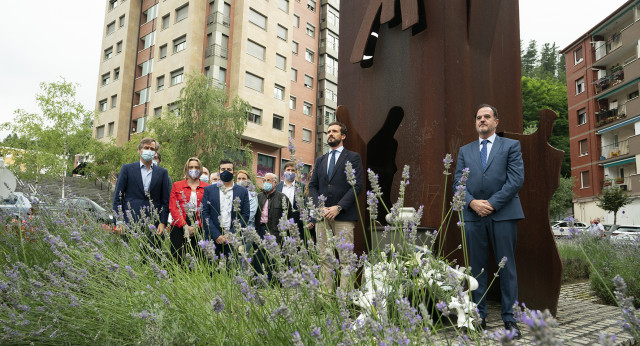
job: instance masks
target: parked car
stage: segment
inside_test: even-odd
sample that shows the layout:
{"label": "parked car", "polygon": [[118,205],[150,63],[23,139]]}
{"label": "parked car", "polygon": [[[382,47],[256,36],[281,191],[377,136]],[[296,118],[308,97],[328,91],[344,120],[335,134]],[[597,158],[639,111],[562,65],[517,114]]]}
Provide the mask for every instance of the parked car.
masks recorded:
{"label": "parked car", "polygon": [[[559,220],[552,223],[551,226],[554,237],[559,238],[567,237],[572,234],[570,234],[570,230],[572,225],[570,221],[566,220]],[[573,226],[578,232],[582,232],[588,230],[588,225],[582,222],[574,221]]]}
{"label": "parked car", "polygon": [[0,199],[0,209],[2,209],[2,214],[13,217],[13,218],[22,219],[33,213],[31,201],[21,192],[11,192],[7,198]]}
{"label": "parked car", "polygon": [[616,225],[611,228],[610,233],[610,240],[617,243],[640,242],[640,226],[632,225]]}
{"label": "parked car", "polygon": [[70,213],[72,209],[75,212],[81,212],[83,211],[92,216],[98,221],[107,224],[111,224],[115,223],[115,219],[111,213],[111,212],[107,210],[92,200],[86,197],[76,197],[60,200],[63,212]]}

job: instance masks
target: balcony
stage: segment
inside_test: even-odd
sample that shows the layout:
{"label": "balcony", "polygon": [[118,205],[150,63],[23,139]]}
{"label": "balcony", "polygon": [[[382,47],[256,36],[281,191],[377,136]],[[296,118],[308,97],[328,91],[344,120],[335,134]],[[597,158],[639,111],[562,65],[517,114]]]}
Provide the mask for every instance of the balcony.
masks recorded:
{"label": "balcony", "polygon": [[[595,61],[599,62],[606,57],[610,55],[617,50],[623,46],[623,42],[621,39],[621,32],[615,32],[608,35],[604,41],[597,41],[599,44],[594,45],[594,49]],[[594,37],[594,41],[596,40]]]}
{"label": "balcony", "polygon": [[614,87],[619,84],[623,82],[625,78],[625,74],[623,68],[619,65],[611,69],[611,74],[605,76],[601,78],[594,82],[596,94],[598,94],[604,91]]}
{"label": "balcony", "polygon": [[216,87],[221,89],[225,89],[226,87],[226,83],[215,78],[209,78],[209,86]]}
{"label": "balcony", "polygon": [[640,174],[632,174],[627,178],[624,179],[628,179],[628,186],[627,184],[628,190],[633,195],[640,195]]}
{"label": "balcony", "polygon": [[619,114],[618,108],[614,108],[616,109],[601,110],[596,113],[596,127],[600,127],[614,122],[618,120],[626,118],[626,112],[623,108]]}
{"label": "balcony", "polygon": [[626,156],[630,156],[629,153],[629,141],[630,140],[626,139],[613,144],[608,145],[601,147],[601,153],[600,160],[609,162],[610,161],[614,161],[619,158],[622,158]]}
{"label": "balcony", "polygon": [[207,25],[217,24],[221,24],[226,27],[230,27],[230,16],[226,16],[222,13],[220,12],[216,12],[207,16]]}
{"label": "balcony", "polygon": [[213,45],[208,46],[205,51],[205,57],[216,56],[220,57],[224,59],[227,59],[228,55],[228,49],[225,47],[224,49],[221,45],[217,44],[213,44]]}
{"label": "balcony", "polygon": [[628,138],[628,148],[629,154],[634,155],[640,155],[640,134],[638,134]]}

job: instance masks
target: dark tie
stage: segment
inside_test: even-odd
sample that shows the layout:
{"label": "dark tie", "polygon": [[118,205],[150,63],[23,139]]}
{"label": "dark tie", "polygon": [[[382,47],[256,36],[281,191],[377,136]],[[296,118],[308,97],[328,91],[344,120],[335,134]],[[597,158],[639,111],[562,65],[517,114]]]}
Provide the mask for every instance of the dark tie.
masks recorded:
{"label": "dark tie", "polygon": [[335,156],[336,150],[332,150],[329,162],[328,173],[328,177],[331,178],[335,165]]}
{"label": "dark tie", "polygon": [[483,172],[486,168],[487,160],[487,147],[489,142],[490,141],[486,139],[482,141],[482,148],[480,152],[481,156],[481,162],[483,170]]}

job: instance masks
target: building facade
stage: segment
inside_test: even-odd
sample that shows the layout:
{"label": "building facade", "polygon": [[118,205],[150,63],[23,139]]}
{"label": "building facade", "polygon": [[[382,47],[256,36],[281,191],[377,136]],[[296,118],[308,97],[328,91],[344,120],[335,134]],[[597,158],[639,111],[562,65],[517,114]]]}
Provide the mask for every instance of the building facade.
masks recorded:
{"label": "building facade", "polygon": [[114,139],[117,145],[122,145],[135,133],[144,131],[148,120],[174,108],[186,76],[196,70],[210,77],[212,85],[226,89],[231,97],[238,96],[252,104],[247,126],[242,137],[243,143],[249,143],[253,152],[253,170],[260,178],[269,171],[280,175],[283,163],[290,159],[289,137],[297,147],[296,157],[304,162],[303,175],[308,173],[316,157],[326,151],[325,125],[334,120],[337,103],[337,60],[339,25],[339,0],[284,0],[262,1],[236,0],[192,1],[180,0],[107,0],[96,104],[99,115],[94,124],[94,136],[105,141]]}
{"label": "building facade", "polygon": [[590,30],[560,52],[565,55],[572,176],[575,180],[574,191],[574,215],[576,219],[587,222],[595,217],[603,218],[605,223],[613,223],[613,214],[598,208],[596,197],[608,186],[616,185],[626,190],[635,199],[618,213],[618,224],[640,224],[640,100],[639,96],[640,74],[640,1],[633,0],[627,2]]}

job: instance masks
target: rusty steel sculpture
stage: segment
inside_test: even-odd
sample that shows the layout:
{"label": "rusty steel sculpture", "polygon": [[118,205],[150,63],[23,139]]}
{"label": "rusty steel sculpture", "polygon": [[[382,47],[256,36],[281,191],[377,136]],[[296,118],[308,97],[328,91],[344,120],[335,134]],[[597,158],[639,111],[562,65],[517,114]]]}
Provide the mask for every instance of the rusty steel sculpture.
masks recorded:
{"label": "rusty steel sculpture", "polygon": [[[441,162],[447,152],[456,155],[460,146],[477,138],[474,125],[475,108],[482,103],[492,104],[500,110],[500,135],[521,140],[525,170],[525,182],[520,195],[526,218],[518,223],[518,243],[516,253],[520,300],[530,307],[540,309],[547,308],[556,314],[562,267],[549,224],[548,208],[550,199],[558,183],[562,153],[547,144],[556,115],[550,111],[541,111],[541,128],[532,135],[522,135],[522,118],[518,2],[511,0],[451,0],[445,1],[423,0],[343,0],[340,4],[339,92],[337,118],[349,127],[346,147],[361,153],[364,166],[378,172],[387,204],[397,198],[401,166],[411,165],[411,184],[406,193],[404,205],[417,207],[424,204],[425,210],[421,226],[439,228],[444,187]],[[462,240],[454,221],[445,240],[445,250],[454,250]],[[356,231],[356,252],[366,251],[364,235],[372,230]],[[451,181],[445,199],[451,200]],[[364,192],[360,197],[360,206],[365,205]],[[461,262],[462,256],[458,250],[455,255]]]}

